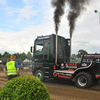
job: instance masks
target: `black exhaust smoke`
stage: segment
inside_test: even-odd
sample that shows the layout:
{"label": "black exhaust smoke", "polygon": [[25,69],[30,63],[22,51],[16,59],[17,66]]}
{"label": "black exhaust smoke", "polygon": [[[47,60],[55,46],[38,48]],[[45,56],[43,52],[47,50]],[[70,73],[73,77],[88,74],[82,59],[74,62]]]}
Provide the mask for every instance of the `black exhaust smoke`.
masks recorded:
{"label": "black exhaust smoke", "polygon": [[66,0],[52,0],[52,2],[51,3],[54,8],[55,8],[54,15],[55,29],[56,35],[58,33],[59,25],[60,25],[61,15],[62,17],[64,13],[64,9]]}
{"label": "black exhaust smoke", "polygon": [[70,30],[69,28],[70,36],[71,39],[73,32],[75,28],[75,22],[76,22],[78,18],[85,9],[86,11],[85,5],[89,4],[89,0],[52,0],[51,3],[54,8],[55,8],[54,15],[55,29],[57,35],[59,27],[61,20],[62,15],[63,17],[65,5],[67,3],[69,6],[69,12],[67,18],[69,22],[69,24]]}
{"label": "black exhaust smoke", "polygon": [[69,4],[69,10],[70,8],[67,18],[69,22],[69,24],[70,30],[69,28],[70,35],[70,39],[72,36],[73,32],[75,28],[75,22],[76,22],[78,18],[85,9],[86,11],[85,5],[89,3],[89,0],[67,0],[68,6]]}

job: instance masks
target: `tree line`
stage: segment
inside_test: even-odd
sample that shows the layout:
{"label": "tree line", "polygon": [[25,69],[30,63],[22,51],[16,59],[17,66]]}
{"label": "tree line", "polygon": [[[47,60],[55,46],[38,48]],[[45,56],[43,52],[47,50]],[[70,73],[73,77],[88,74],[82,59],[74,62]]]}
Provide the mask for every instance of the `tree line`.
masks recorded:
{"label": "tree line", "polygon": [[82,50],[82,49],[78,51],[78,54],[72,54],[71,56],[71,60],[76,62],[76,61],[80,62],[81,58],[82,55],[87,54],[89,53],[85,50]]}
{"label": "tree line", "polygon": [[[71,55],[71,59],[74,61],[76,61],[80,62],[81,60],[81,56],[85,54],[89,54],[88,53],[86,50],[80,49],[78,52],[78,54],[73,54]],[[99,53],[95,53],[93,54],[97,54]]]}
{"label": "tree line", "polygon": [[32,60],[32,56],[31,52],[28,52],[26,55],[23,51],[23,53],[18,53],[10,54],[9,52],[5,51],[4,54],[1,54],[0,52],[0,58],[10,58],[11,55],[15,55],[17,59],[21,59],[23,61],[25,59]]}
{"label": "tree line", "polygon": [[[16,53],[12,54],[15,55],[17,59],[21,59],[23,61],[25,59],[32,60],[32,56],[31,52],[27,51],[29,52],[26,54],[24,52],[22,53]],[[78,54],[72,54],[71,57],[72,60],[76,61],[76,58],[79,59],[81,58],[81,55],[87,54],[89,53],[85,50],[81,49],[78,51]],[[9,52],[5,51],[4,54],[1,54],[0,52],[0,58],[10,58],[11,54]],[[95,54],[97,54],[96,52]]]}

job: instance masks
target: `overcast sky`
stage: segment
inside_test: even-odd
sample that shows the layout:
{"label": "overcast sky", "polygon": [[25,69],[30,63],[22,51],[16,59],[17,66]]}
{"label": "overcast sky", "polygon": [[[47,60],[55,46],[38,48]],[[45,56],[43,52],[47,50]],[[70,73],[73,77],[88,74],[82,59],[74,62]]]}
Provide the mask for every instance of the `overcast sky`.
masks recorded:
{"label": "overcast sky", "polygon": [[[2,54],[6,51],[12,54],[15,53],[20,53],[25,52],[26,54],[29,50],[30,52],[30,46],[32,46],[36,37],[42,35],[49,35],[53,33],[55,34],[54,22],[53,20],[54,12],[54,8],[52,8],[51,4],[51,0],[0,0],[0,53],[2,53]],[[80,49],[86,50],[89,53],[96,53],[94,52],[100,53],[100,30],[99,17],[99,13],[95,13],[94,12],[95,9],[99,11],[98,12],[100,11],[100,0],[90,0],[90,2],[88,6],[86,6],[87,11],[84,11],[78,19],[76,23],[75,31],[74,32],[72,38],[72,54],[77,54]],[[69,30],[67,16],[69,9],[68,10],[68,5],[66,5],[65,13],[61,20],[61,22],[58,34],[65,37],[65,38],[69,38]]]}

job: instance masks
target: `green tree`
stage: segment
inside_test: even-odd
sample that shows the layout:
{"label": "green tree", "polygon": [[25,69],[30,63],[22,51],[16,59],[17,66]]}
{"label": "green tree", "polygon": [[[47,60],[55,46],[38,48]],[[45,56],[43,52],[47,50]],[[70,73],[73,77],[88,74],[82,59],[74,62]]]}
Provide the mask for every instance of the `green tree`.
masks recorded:
{"label": "green tree", "polygon": [[99,53],[94,53],[97,54]]}
{"label": "green tree", "polygon": [[27,56],[24,52],[20,54],[21,59],[23,60],[27,58]]}
{"label": "green tree", "polygon": [[71,55],[71,59],[75,61],[77,57],[77,55],[73,54]]}
{"label": "green tree", "polygon": [[78,53],[77,57],[80,58],[81,58],[81,55],[87,54],[89,53],[85,50],[82,50],[82,49],[78,51]]}
{"label": "green tree", "polygon": [[0,57],[1,59],[2,55],[0,52]]}
{"label": "green tree", "polygon": [[27,54],[27,59],[32,60],[32,55],[29,51]]}
{"label": "green tree", "polygon": [[27,56],[24,52],[22,53],[18,53],[12,54],[16,56],[16,58],[19,58],[23,60],[27,58]]}
{"label": "green tree", "polygon": [[5,51],[3,55],[3,58],[10,58],[11,54],[6,51]]}
{"label": "green tree", "polygon": [[21,54],[17,53],[14,53],[16,54],[12,54],[16,56],[16,58],[21,58]]}

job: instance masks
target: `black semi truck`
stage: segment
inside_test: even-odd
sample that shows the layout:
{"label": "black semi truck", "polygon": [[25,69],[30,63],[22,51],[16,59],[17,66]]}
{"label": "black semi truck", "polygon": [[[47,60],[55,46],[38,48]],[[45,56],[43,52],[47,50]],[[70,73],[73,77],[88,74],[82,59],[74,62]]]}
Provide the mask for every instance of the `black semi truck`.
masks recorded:
{"label": "black semi truck", "polygon": [[[100,54],[90,54],[82,55],[81,62],[79,63],[71,63],[70,60],[70,39],[67,39],[61,36],[57,36],[58,38],[57,49],[57,55],[56,53],[56,35],[54,34],[50,34],[52,35],[43,36],[39,36],[35,39],[34,44],[35,45],[31,47],[31,52],[33,52],[33,58],[34,62],[32,66],[32,71],[33,75],[41,81],[45,81],[44,80],[49,78],[53,78],[59,80],[57,79],[71,80],[71,81],[73,80],[75,84],[78,88],[87,88],[93,85],[96,81],[100,79]],[[55,64],[55,60],[56,54],[57,56],[57,64]],[[33,47],[33,51],[32,49]]]}

